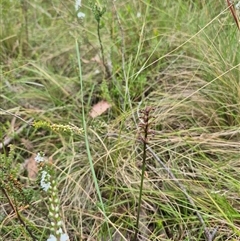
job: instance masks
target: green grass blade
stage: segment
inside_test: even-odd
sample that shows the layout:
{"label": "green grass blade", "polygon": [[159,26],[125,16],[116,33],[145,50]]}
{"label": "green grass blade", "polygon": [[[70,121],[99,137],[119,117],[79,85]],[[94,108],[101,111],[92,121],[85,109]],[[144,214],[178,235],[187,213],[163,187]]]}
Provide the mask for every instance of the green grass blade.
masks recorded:
{"label": "green grass blade", "polygon": [[[83,94],[81,95],[82,109],[82,120],[86,147],[89,163],[93,179],[97,193],[97,195],[99,199],[101,207],[101,210],[106,220],[106,223],[110,240],[112,240],[111,235],[110,228],[108,222],[108,218],[105,209],[101,194],[96,175],[90,149],[88,138],[86,121],[85,118],[84,107]],[[76,41],[76,48],[78,64],[79,71],[80,85],[81,89],[81,93],[83,93],[83,83],[82,76],[81,61],[79,49],[79,45],[77,39]]]}

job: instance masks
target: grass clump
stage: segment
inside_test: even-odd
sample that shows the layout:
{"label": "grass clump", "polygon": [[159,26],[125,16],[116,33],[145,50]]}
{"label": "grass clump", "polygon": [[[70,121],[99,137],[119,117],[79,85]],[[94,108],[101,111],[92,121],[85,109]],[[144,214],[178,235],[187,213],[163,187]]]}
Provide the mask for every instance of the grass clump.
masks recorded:
{"label": "grass clump", "polygon": [[[96,1],[91,3],[67,1],[63,2],[55,1],[41,3],[22,1],[22,3],[3,1],[1,43],[1,96],[0,119],[1,183],[0,236],[5,240],[144,240],[208,240],[240,240],[239,197],[240,184],[239,175],[239,83],[240,72],[239,33],[226,1],[207,2],[181,1]],[[93,118],[87,113],[103,99],[113,106],[103,114]],[[35,158],[41,152],[45,153],[46,163],[36,165]],[[151,114],[154,118],[150,129],[146,117],[149,110],[147,106],[151,106]],[[237,1],[232,1],[234,10],[237,15]],[[52,188],[45,191],[39,184],[49,187],[48,182]],[[144,129],[144,136],[139,140],[139,135]],[[40,180],[35,179],[38,173]]]}

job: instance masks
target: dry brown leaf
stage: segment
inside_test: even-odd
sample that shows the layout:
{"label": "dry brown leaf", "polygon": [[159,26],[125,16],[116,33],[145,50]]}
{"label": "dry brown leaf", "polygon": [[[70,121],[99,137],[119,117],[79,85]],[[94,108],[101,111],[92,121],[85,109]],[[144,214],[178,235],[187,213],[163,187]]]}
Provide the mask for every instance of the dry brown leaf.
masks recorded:
{"label": "dry brown leaf", "polygon": [[110,105],[107,101],[103,101],[103,100],[99,102],[93,106],[89,114],[92,118],[97,118],[95,117],[99,116],[106,111],[111,107],[111,103]]}
{"label": "dry brown leaf", "polygon": [[25,160],[24,167],[27,171],[28,173],[28,177],[31,179],[36,179],[38,171],[37,162],[35,160],[36,155],[32,155],[30,158]]}

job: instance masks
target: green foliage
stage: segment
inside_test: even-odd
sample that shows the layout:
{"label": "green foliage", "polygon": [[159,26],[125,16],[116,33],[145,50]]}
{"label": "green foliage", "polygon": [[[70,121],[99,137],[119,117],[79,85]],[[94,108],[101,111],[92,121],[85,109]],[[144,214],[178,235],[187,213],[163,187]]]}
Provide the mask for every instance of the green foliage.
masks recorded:
{"label": "green foliage", "polygon": [[[20,209],[24,207],[29,207],[30,203],[34,200],[36,196],[35,191],[31,188],[27,188],[22,184],[18,178],[19,169],[19,165],[14,165],[15,154],[15,150],[14,146],[10,145],[10,149],[8,155],[4,154],[0,154],[0,189],[2,194],[1,203],[8,203],[15,215],[17,219],[21,225],[17,229],[17,225],[13,223],[8,225],[10,230],[14,228],[14,232],[12,233],[12,237],[17,236],[21,236],[21,234],[26,232],[33,240],[37,240],[34,233],[38,233],[39,231],[32,222],[32,221],[27,219],[20,213]],[[1,221],[4,222],[4,218],[0,218]]]}
{"label": "green foliage", "polygon": [[0,185],[1,190],[6,194],[7,194],[11,201],[12,200],[17,206],[19,205],[28,203],[29,199],[31,200],[31,193],[28,191],[23,191],[23,189],[22,185],[18,179],[19,165],[15,165],[14,162],[15,153],[14,146],[11,145],[10,148],[8,156],[6,153],[0,155]]}

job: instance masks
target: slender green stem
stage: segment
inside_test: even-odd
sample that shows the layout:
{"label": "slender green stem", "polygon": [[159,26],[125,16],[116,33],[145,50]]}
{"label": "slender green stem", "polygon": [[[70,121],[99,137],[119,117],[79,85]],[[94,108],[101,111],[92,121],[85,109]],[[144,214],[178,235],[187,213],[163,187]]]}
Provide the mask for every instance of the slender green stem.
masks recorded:
{"label": "slender green stem", "polygon": [[76,42],[76,49],[78,61],[79,73],[80,81],[81,93],[82,111],[82,117],[83,127],[85,138],[85,143],[88,157],[90,168],[95,186],[96,190],[101,206],[102,212],[105,218],[109,236],[110,238],[111,241],[112,239],[110,229],[108,222],[108,217],[107,217],[104,205],[102,198],[95,171],[90,149],[88,137],[87,128],[85,117],[84,107],[83,92],[83,84],[82,75],[81,62],[79,49],[79,45],[77,39]]}

